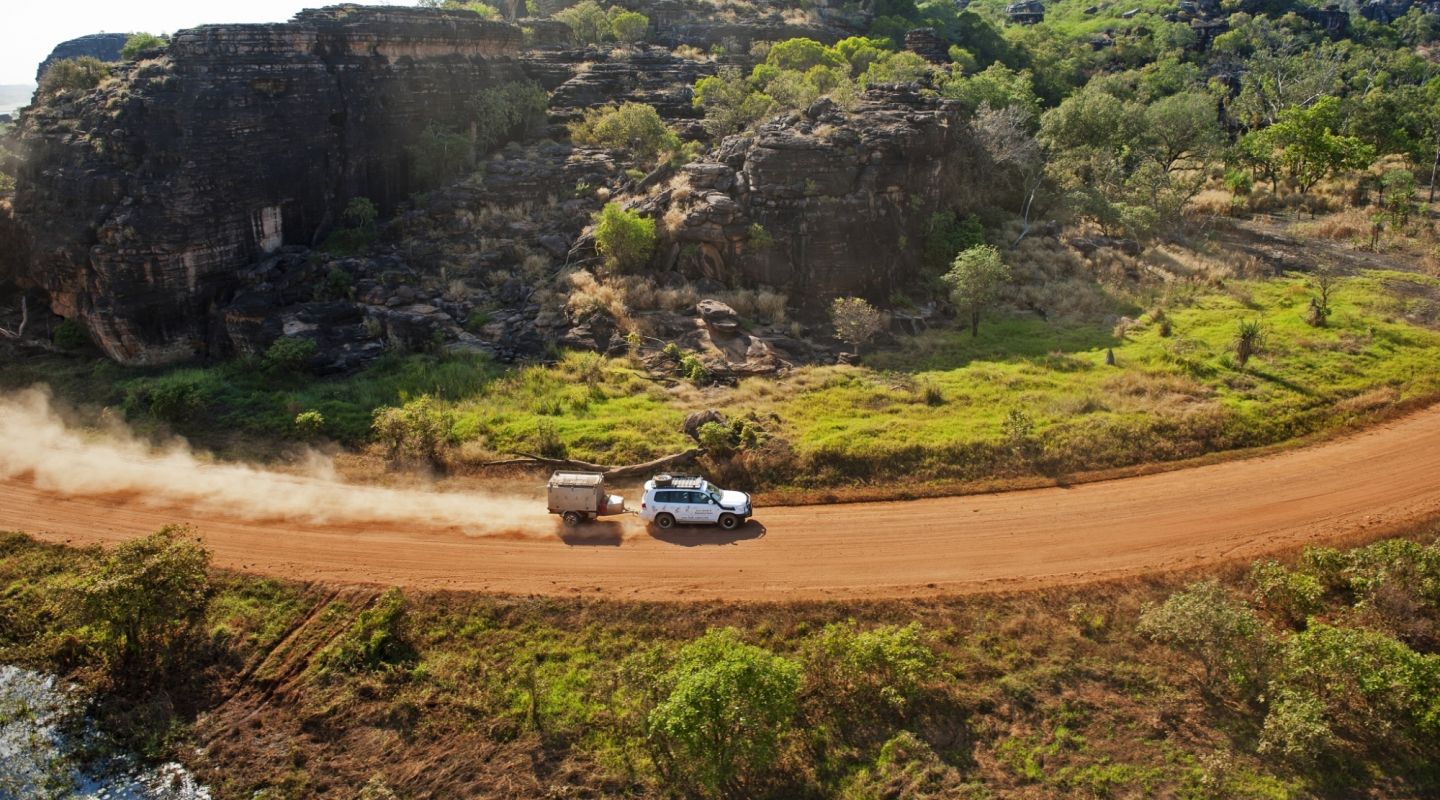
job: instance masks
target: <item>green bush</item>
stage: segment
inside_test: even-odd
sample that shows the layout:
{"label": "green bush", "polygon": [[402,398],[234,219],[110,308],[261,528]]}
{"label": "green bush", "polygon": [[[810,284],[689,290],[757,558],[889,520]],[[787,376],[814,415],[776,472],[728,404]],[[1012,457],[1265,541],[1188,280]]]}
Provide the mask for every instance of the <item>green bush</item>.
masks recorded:
{"label": "green bush", "polygon": [[350,297],[353,289],[354,279],[350,272],[340,267],[333,267],[327,274],[323,283],[320,288],[320,292],[324,298],[339,299],[346,299]]}
{"label": "green bush", "polygon": [[1172,594],[1162,605],[1147,604],[1142,610],[1138,628],[1141,634],[1189,655],[1199,661],[1204,671],[1206,685],[1213,688],[1223,676],[1240,685],[1254,687],[1264,671],[1262,659],[1268,654],[1259,646],[1266,641],[1260,621],[1248,605],[1231,597],[1228,591],[1215,580],[1189,584],[1183,591]]}
{"label": "green bush", "polygon": [[636,44],[644,40],[647,35],[650,21],[648,17],[639,13],[625,10],[618,6],[613,6],[610,11],[610,22],[615,36],[619,41],[629,44]]}
{"label": "green bush", "polygon": [[124,680],[144,681],[165,673],[178,661],[205,615],[209,597],[209,554],[188,527],[168,526],[151,535],[118,545],[78,581],[73,596],[83,623],[96,633],[111,675]]}
{"label": "green bush", "polygon": [[168,43],[164,38],[145,32],[138,32],[130,35],[123,46],[121,52],[122,58],[128,61],[134,61],[141,52],[158,49],[164,49]]}
{"label": "green bush", "polygon": [[111,73],[108,65],[93,57],[83,56],[77,58],[60,60],[46,69],[39,82],[38,92],[42,96],[52,96],[62,91],[87,91],[94,88]]}
{"label": "green bush", "polygon": [[543,120],[549,101],[549,95],[536,83],[529,81],[519,81],[479,90],[467,104],[474,140],[471,146],[474,152],[485,153],[514,137],[521,135]]}
{"label": "green bush", "polygon": [[702,360],[693,354],[687,354],[681,358],[680,369],[681,373],[684,377],[697,385],[704,385],[709,383],[711,379],[711,373]]}
{"label": "green bush", "polygon": [[610,17],[596,0],[583,0],[578,3],[554,14],[553,18],[564,23],[570,27],[577,41],[583,44],[597,44],[611,37],[613,31]]}
{"label": "green bush", "polygon": [[1282,689],[1271,703],[1263,724],[1258,749],[1262,755],[1275,755],[1299,764],[1307,764],[1324,754],[1333,746],[1336,737],[1327,722],[1325,704],[1311,694],[1293,689]]}
{"label": "green bush", "polygon": [[389,458],[394,459],[402,455],[429,460],[439,466],[445,446],[449,443],[454,420],[450,411],[441,409],[430,395],[423,395],[405,403],[400,407],[384,407],[375,409],[372,426],[375,438],[385,446]]}
{"label": "green bush", "polygon": [[192,421],[197,414],[214,400],[214,385],[204,374],[194,370],[186,370],[136,382],[128,387],[124,404],[127,416],[131,418],[144,414],[154,419],[172,423],[182,423]]}
{"label": "green bush", "polygon": [[399,588],[390,588],[378,599],[373,606],[361,612],[346,633],[317,656],[316,667],[322,674],[329,671],[354,672],[374,670],[389,665],[404,663],[415,659],[416,653],[406,634],[406,601]]}
{"label": "green bush", "polygon": [[1325,589],[1314,576],[1301,572],[1294,572],[1273,560],[1254,563],[1249,574],[1249,582],[1254,588],[1256,597],[1260,604],[1294,625],[1303,625],[1309,616],[1321,610]]}
{"label": "green bush", "polygon": [[298,374],[307,371],[310,360],[315,356],[318,346],[314,340],[297,337],[284,336],[274,341],[260,359],[261,369],[272,375]]}
{"label": "green bush", "polygon": [[295,418],[295,428],[304,438],[314,438],[323,432],[325,421],[323,414],[315,410],[299,412]]}
{"label": "green bush", "polygon": [[718,457],[728,457],[735,452],[738,442],[729,426],[717,421],[713,421],[703,424],[696,432],[696,436],[699,443],[705,450],[708,455]]}
{"label": "green bush", "polygon": [[421,187],[429,188],[441,185],[454,178],[474,164],[474,145],[469,137],[455,130],[432,122],[421,132],[414,144],[407,148],[412,161],[416,184]]}
{"label": "green bush", "polygon": [[597,250],[605,260],[607,269],[618,272],[629,272],[638,270],[646,265],[654,252],[657,242],[655,221],[634,211],[628,210],[614,202],[609,202],[596,216],[594,233]]}
{"label": "green bush", "polygon": [[881,706],[902,713],[917,699],[935,667],[936,656],[922,627],[917,622],[905,626],[887,625],[863,632],[853,621],[827,625],[809,649],[808,673],[826,685],[825,696],[841,702],[847,701],[860,706]]}
{"label": "green bush", "polygon": [[587,110],[583,118],[569,124],[570,137],[577,143],[624,151],[636,159],[651,161],[657,158],[661,153],[678,149],[680,145],[678,136],[666,126],[654,107],[643,103],[627,102],[618,106],[604,106]]}
{"label": "green bush", "polygon": [[88,332],[82,323],[75,320],[67,319],[57,325],[52,336],[53,343],[62,350],[78,350],[90,344],[91,340]]}
{"label": "green bush", "polygon": [[1289,638],[1284,652],[1282,684],[1309,692],[1324,702],[1328,715],[1344,723],[1350,731],[1363,735],[1381,736],[1386,729],[1399,725],[1420,737],[1440,736],[1440,656],[1419,653],[1385,633],[1316,623]]}
{"label": "green bush", "polygon": [[680,650],[675,664],[663,677],[662,684],[669,687],[668,693],[647,716],[651,739],[668,755],[660,764],[671,781],[692,786],[712,795],[733,794],[747,781],[762,776],[773,765],[795,712],[803,674],[799,664],[764,649],[743,642],[735,628],[712,629]]}
{"label": "green bush", "polygon": [[985,231],[983,226],[973,214],[962,218],[952,211],[934,213],[927,221],[922,256],[925,266],[937,275],[945,273],[959,254],[971,248],[985,244]]}

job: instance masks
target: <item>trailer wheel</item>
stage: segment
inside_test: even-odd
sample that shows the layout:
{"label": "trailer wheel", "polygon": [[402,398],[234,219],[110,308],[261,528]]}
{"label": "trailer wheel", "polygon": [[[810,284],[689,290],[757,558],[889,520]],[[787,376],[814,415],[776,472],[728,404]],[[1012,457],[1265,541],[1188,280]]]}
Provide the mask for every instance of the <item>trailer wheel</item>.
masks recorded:
{"label": "trailer wheel", "polygon": [[654,520],[655,525],[660,529],[667,530],[673,527],[675,523],[674,517],[668,513],[661,513],[656,516]]}
{"label": "trailer wheel", "polygon": [[737,529],[740,524],[739,518],[732,514],[722,514],[717,522],[722,530],[730,531]]}
{"label": "trailer wheel", "polygon": [[567,511],[562,516],[565,525],[571,527],[575,527],[581,522],[584,517],[581,513],[574,511]]}

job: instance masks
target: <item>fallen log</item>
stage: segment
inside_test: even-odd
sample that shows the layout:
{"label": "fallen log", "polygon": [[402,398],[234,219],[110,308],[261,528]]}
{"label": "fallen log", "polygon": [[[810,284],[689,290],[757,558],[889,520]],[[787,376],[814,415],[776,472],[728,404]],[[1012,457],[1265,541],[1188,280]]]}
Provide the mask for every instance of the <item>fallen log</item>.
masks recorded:
{"label": "fallen log", "polygon": [[516,451],[508,453],[518,458],[488,462],[483,466],[510,466],[523,465],[603,473],[608,478],[621,478],[632,477],[652,472],[661,472],[691,462],[704,453],[703,448],[693,448],[686,451],[637,464],[618,466],[602,465],[575,459],[560,459],[543,457],[539,455]]}

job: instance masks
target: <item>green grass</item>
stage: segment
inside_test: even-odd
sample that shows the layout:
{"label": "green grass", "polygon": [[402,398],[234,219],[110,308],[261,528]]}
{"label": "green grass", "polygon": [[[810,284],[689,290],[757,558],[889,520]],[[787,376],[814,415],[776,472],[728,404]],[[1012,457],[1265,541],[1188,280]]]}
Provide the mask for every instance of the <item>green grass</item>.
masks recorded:
{"label": "green grass", "polygon": [[[1228,291],[1195,295],[1164,310],[1173,328],[1168,337],[1147,313],[1120,338],[1113,331],[1092,325],[1048,323],[1033,316],[1004,316],[983,323],[978,339],[961,330],[938,330],[904,341],[898,349],[869,355],[864,366],[801,369],[782,390],[766,391],[755,381],[746,381],[733,408],[782,418],[781,429],[801,456],[893,462],[907,472],[919,466],[953,476],[966,474],[960,465],[943,465],[944,457],[1006,448],[1004,422],[1013,409],[1027,415],[1049,454],[1068,470],[1085,460],[1100,467],[1197,455],[1207,450],[1270,444],[1324,429],[1387,405],[1440,392],[1440,332],[1406,322],[1398,283],[1440,293],[1440,281],[1410,274],[1370,273],[1342,282],[1328,328],[1313,328],[1303,320],[1311,293],[1303,277],[1229,284]],[[1240,321],[1259,319],[1267,332],[1268,349],[1242,369],[1235,363],[1232,346]],[[1104,363],[1113,348],[1116,366]]]}
{"label": "green grass", "polygon": [[[312,409],[324,415],[323,435],[353,446],[369,441],[373,410],[429,394],[451,413],[450,439],[464,460],[483,460],[495,453],[540,450],[544,438],[572,457],[604,463],[634,463],[687,447],[679,426],[688,412],[713,406],[733,416],[753,414],[781,451],[742,459],[744,469],[724,477],[750,488],[812,487],[922,480],[974,480],[1038,472],[1050,474],[1193,457],[1212,451],[1272,444],[1343,425],[1400,403],[1440,393],[1440,331],[1425,325],[1440,298],[1440,281],[1413,273],[1369,272],[1339,282],[1328,327],[1314,329],[1303,320],[1312,292],[1304,276],[1230,283],[1223,289],[1188,288],[1172,295],[1163,308],[1170,336],[1150,310],[1123,331],[1106,324],[1045,321],[1031,314],[992,314],[975,338],[962,329],[933,330],[867,356],[862,366],[804,366],[781,378],[750,378],[731,388],[665,387],[649,379],[626,359],[608,359],[592,353],[567,353],[553,364],[506,368],[474,354],[387,356],[354,376],[327,378],[268,372],[249,362],[151,371],[124,369],[102,361],[60,357],[0,366],[0,388],[49,381],[62,397],[96,405],[119,405],[133,424],[162,424],[207,444],[220,430],[283,440],[299,438],[295,415]],[[1260,321],[1269,347],[1242,369],[1234,362],[1233,339],[1245,320]],[[1023,442],[1005,427],[1015,412],[1034,430]]]}

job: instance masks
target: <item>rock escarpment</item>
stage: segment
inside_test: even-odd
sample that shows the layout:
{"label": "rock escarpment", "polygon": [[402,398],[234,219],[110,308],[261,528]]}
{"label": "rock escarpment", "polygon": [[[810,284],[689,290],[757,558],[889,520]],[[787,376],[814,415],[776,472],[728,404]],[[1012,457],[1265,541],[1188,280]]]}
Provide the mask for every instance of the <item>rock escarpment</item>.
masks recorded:
{"label": "rock escarpment", "polygon": [[36,82],[40,81],[46,70],[57,61],[82,57],[91,57],[107,62],[119,61],[121,52],[130,34],[120,33],[97,33],[66,41],[58,44],[36,70]]}
{"label": "rock escarpment", "polygon": [[164,56],[126,68],[96,90],[35,109],[22,120],[17,141],[27,156],[20,169],[13,213],[32,256],[20,280],[45,288],[57,313],[86,322],[96,342],[115,360],[159,364],[206,351],[216,324],[214,310],[237,284],[239,270],[286,245],[309,245],[330,228],[349,199],[364,195],[385,209],[417,188],[407,147],[430,122],[461,128],[475,114],[467,105],[479,89],[525,78],[514,57],[522,43],[520,29],[463,12],[341,6],[301,13],[285,24],[206,26],[176,33]]}
{"label": "rock escarpment", "polygon": [[660,266],[730,284],[767,285],[784,290],[803,307],[819,308],[836,296],[861,295],[882,301],[920,275],[919,255],[928,217],[939,211],[969,212],[1002,199],[1003,190],[989,185],[985,176],[993,173],[980,148],[974,145],[959,104],[923,95],[910,87],[878,87],[866,92],[851,112],[825,99],[805,111],[764,123],[754,134],[730,137],[719,146],[713,158],[684,167],[684,180],[644,206],[664,220],[672,243]]}

